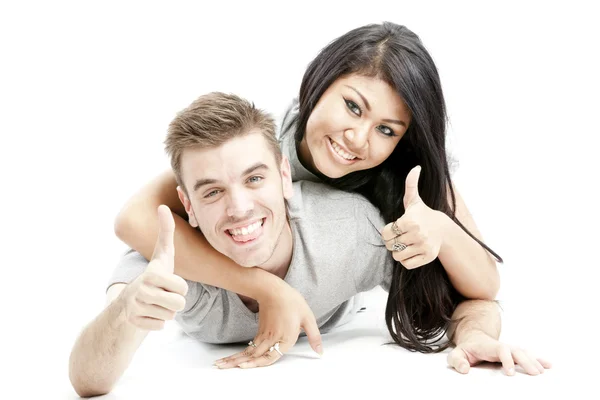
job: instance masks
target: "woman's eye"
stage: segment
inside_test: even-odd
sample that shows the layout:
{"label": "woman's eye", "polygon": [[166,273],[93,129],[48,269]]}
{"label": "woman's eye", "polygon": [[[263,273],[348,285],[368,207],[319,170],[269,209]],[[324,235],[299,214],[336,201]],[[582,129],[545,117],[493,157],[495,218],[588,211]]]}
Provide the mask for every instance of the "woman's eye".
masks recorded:
{"label": "woman's eye", "polygon": [[362,115],[361,114],[361,110],[359,106],[354,102],[350,100],[344,99],[347,107],[348,107],[349,110],[358,116]]}
{"label": "woman's eye", "polygon": [[381,133],[387,136],[395,136],[395,135],[394,131],[390,128],[384,125],[381,125],[376,128],[381,132]]}

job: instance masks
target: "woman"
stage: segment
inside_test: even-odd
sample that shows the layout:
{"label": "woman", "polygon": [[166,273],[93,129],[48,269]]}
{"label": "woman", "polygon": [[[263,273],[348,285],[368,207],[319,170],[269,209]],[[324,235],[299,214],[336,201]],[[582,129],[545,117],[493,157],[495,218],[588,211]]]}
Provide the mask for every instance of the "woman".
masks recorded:
{"label": "woman", "polygon": [[[386,311],[386,322],[394,341],[405,348],[422,352],[440,351],[449,344],[433,346],[445,333],[455,307],[464,298],[493,299],[498,291],[499,279],[495,263],[489,253],[502,260],[485,245],[462,199],[452,184],[445,147],[446,111],[439,77],[433,61],[417,36],[405,27],[389,23],[359,27],[331,42],[309,65],[302,82],[298,100],[288,111],[281,128],[281,146],[294,146],[291,157],[293,179],[321,180],[338,188],[359,192],[376,205],[388,224],[381,233],[396,261]],[[116,219],[115,231],[120,238],[147,258],[151,257],[158,228],[156,209],[159,204],[167,204],[174,212],[177,226],[175,272],[185,278],[220,287],[256,299],[260,306],[260,330],[254,342],[285,340],[295,342],[300,327],[304,328],[315,351],[321,352],[320,341],[311,312],[298,294],[280,279],[256,268],[243,269],[212,249],[198,232],[190,228],[180,216],[187,215],[177,197],[175,180],[170,170],[132,197]]]}

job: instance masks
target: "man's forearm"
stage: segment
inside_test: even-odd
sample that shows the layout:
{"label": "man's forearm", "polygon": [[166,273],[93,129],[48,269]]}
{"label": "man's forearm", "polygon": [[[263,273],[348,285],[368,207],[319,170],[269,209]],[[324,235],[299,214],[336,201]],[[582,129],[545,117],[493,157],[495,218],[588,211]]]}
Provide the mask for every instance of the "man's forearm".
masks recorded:
{"label": "man's forearm", "polygon": [[109,392],[128,366],[135,352],[148,332],[137,328],[128,322],[120,299],[117,297],[84,330],[78,338],[72,350],[69,362],[69,377],[76,392],[83,397],[101,395]]}
{"label": "man's forearm", "polygon": [[482,332],[495,339],[499,338],[501,330],[501,318],[498,305],[495,301],[479,300],[466,300],[459,304],[452,316],[452,322],[449,329],[448,334],[454,344],[457,345],[466,340],[471,334]]}

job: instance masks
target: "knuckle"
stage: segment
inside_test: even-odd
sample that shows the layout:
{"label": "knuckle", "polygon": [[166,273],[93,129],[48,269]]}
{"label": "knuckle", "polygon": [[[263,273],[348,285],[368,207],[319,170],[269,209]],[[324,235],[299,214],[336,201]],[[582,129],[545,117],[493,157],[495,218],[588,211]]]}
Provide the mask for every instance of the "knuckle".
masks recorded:
{"label": "knuckle", "polygon": [[178,277],[181,281],[182,288],[181,289],[181,295],[184,296],[188,293],[189,288],[188,284],[183,278],[179,277]]}
{"label": "knuckle", "polygon": [[245,357],[249,357],[251,356],[253,352],[253,348],[251,347],[249,347],[244,350],[243,350],[241,354]]}
{"label": "knuckle", "polygon": [[175,311],[182,311],[185,307],[186,302],[184,297],[180,296],[176,297]]}
{"label": "knuckle", "polygon": [[151,285],[154,285],[156,282],[158,278],[158,274],[154,271],[146,271],[144,274],[143,279],[143,283]]}

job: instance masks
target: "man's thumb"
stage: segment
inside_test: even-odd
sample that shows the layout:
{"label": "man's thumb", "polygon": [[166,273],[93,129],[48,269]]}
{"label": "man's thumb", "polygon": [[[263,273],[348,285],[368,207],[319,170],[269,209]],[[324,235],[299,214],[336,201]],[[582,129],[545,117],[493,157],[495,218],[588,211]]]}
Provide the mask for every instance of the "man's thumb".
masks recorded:
{"label": "man's thumb", "polygon": [[170,209],[165,205],[160,205],[158,208],[158,221],[159,223],[158,236],[153,255],[152,260],[158,259],[164,267],[167,267],[172,273],[174,266],[174,237],[175,223]]}

